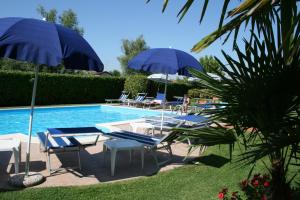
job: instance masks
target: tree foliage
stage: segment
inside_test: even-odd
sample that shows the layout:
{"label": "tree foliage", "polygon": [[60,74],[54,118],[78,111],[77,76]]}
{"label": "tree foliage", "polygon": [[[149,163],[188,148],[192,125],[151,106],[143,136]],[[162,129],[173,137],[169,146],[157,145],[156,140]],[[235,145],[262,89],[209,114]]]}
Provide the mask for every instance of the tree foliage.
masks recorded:
{"label": "tree foliage", "polygon": [[59,23],[64,26],[70,28],[74,30],[81,35],[85,34],[84,33],[84,29],[81,27],[79,27],[79,23],[78,21],[77,14],[71,9],[70,9],[63,11],[61,15],[57,16],[57,10],[53,8],[48,11],[42,6],[40,4],[37,8],[37,12],[47,21],[55,23]]}
{"label": "tree foliage", "polygon": [[108,73],[110,73],[114,76],[120,77],[121,76],[121,72],[118,70],[113,70]]}
{"label": "tree foliage", "polygon": [[222,72],[221,67],[221,66],[217,60],[212,56],[211,55],[209,56],[206,55],[206,56],[200,58],[199,61],[200,63],[203,67],[205,72],[208,73],[215,73],[215,71],[217,71],[221,73]]}
{"label": "tree foliage", "polygon": [[117,58],[119,60],[121,67],[123,75],[135,74],[136,72],[135,70],[129,69],[128,68],[128,61],[130,60],[139,53],[145,50],[149,49],[142,35],[140,36],[134,40],[124,39],[122,40],[122,44],[121,49],[123,53],[124,54]]}

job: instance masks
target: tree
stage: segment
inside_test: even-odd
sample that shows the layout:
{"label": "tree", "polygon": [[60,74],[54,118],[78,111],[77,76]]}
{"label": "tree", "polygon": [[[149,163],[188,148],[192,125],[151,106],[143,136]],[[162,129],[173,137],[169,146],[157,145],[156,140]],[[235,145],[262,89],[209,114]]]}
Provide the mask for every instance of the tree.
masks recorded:
{"label": "tree", "polygon": [[[243,163],[255,166],[256,162],[263,161],[272,178],[271,187],[273,196],[267,197],[274,200],[285,199],[291,199],[291,183],[297,175],[299,171],[288,180],[289,167],[299,161],[300,143],[300,90],[299,86],[300,66],[299,59],[300,53],[299,46],[300,14],[295,0],[244,0],[234,9],[228,11],[230,0],[225,0],[220,16],[220,21],[216,30],[201,40],[191,50],[198,53],[223,35],[228,34],[223,41],[226,42],[229,36],[233,32],[233,44],[234,50],[237,55],[237,59],[223,52],[226,61],[226,65],[218,60],[222,68],[230,78],[221,75],[221,81],[217,81],[203,73],[191,69],[190,72],[201,79],[200,83],[209,90],[210,94],[220,98],[225,104],[215,104],[219,109],[205,111],[210,115],[209,121],[217,126],[194,130],[186,130],[184,136],[195,139],[200,138],[197,145],[206,145],[229,144],[232,150],[233,143],[239,143],[245,147],[245,151],[238,159]],[[241,25],[247,26],[246,31],[250,30],[250,37],[244,39],[244,51],[235,44]],[[195,0],[187,0],[178,14],[180,22]],[[204,19],[207,5],[215,1],[205,0],[203,4],[200,22]],[[163,4],[163,11],[167,8],[168,0]],[[227,12],[227,24],[223,24]],[[265,158],[269,158],[269,162],[265,162]],[[227,125],[227,127],[222,126],[221,124]]]}
{"label": "tree", "polygon": [[[84,33],[84,29],[81,27],[79,27],[79,23],[78,20],[77,15],[72,9],[68,9],[68,10],[63,11],[61,15],[58,16],[59,22],[60,24],[64,26],[72,29],[79,33],[81,35],[85,34]],[[54,23],[57,23],[57,10],[55,9],[50,9],[48,12],[43,6],[39,5],[37,8],[37,12],[47,21]]]}
{"label": "tree", "polygon": [[200,63],[203,67],[205,72],[208,73],[215,73],[216,71],[220,73],[222,73],[221,65],[219,63],[214,57],[210,55],[211,56],[207,56],[207,55],[205,56],[200,58],[199,61]]}
{"label": "tree", "polygon": [[57,13],[56,9],[51,9],[48,11],[46,11],[44,7],[40,5],[38,5],[37,10],[38,13],[47,21],[54,23],[56,23],[57,19]]}
{"label": "tree", "polygon": [[128,61],[132,59],[135,56],[142,51],[149,49],[142,35],[137,38],[138,39],[133,40],[123,39],[121,49],[124,55],[121,55],[121,56],[117,58],[119,60],[121,67],[123,75],[135,74],[136,73],[135,70],[129,69],[128,68]]}
{"label": "tree", "polygon": [[77,15],[72,9],[67,9],[69,10],[63,11],[63,12],[59,17],[59,23],[66,27],[70,28],[74,30],[80,34],[81,35],[85,34],[84,33],[84,29],[83,28],[78,26],[78,22]]}
{"label": "tree", "polygon": [[112,76],[115,76],[120,77],[121,75],[120,71],[116,70],[111,70],[113,71],[108,72],[112,74]]}

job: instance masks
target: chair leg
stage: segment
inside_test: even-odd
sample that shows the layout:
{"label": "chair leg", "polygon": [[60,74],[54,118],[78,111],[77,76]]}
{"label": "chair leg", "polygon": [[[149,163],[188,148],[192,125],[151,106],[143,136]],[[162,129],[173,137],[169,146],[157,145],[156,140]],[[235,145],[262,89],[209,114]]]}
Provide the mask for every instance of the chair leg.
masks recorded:
{"label": "chair leg", "polygon": [[17,149],[13,148],[14,160],[15,173],[19,173],[19,151]]}
{"label": "chair leg", "polygon": [[116,157],[117,150],[115,149],[111,149],[111,175],[114,176],[115,171]]}
{"label": "chair leg", "polygon": [[170,145],[169,145],[165,148],[167,148],[170,156],[171,158],[173,155],[172,149]]}
{"label": "chair leg", "polygon": [[207,146],[202,145],[201,147],[200,145],[199,152],[199,156],[202,155],[207,148]]}
{"label": "chair leg", "polygon": [[46,155],[48,162],[47,161],[48,168],[47,166],[49,174],[51,175],[51,163],[50,154],[48,153],[46,153]]}

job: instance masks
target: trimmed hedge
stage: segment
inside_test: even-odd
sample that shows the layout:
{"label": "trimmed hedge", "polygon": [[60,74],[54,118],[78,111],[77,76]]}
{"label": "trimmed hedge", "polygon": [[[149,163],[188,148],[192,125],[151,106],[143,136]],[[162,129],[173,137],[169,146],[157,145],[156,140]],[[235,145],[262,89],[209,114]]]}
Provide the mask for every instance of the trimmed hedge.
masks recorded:
{"label": "trimmed hedge", "polygon": [[[37,105],[66,104],[93,103],[97,103],[104,102],[104,99],[109,98],[118,98],[123,88],[125,79],[116,77],[102,77],[90,76],[68,75],[44,73],[39,73],[36,102]],[[30,105],[33,83],[34,74],[27,72],[18,72],[0,71],[0,106],[26,106]]]}
{"label": "trimmed hedge", "polygon": [[[62,74],[43,73],[39,73],[36,101],[36,105],[70,104],[93,103],[102,103],[105,99],[112,98],[118,98],[123,90],[129,91],[133,97],[137,92],[147,92],[148,96],[155,97],[157,92],[157,91],[164,92],[164,83],[160,83],[148,80],[146,76],[140,75],[128,76],[125,82],[125,78],[115,77],[106,77],[86,76]],[[0,71],[0,106],[29,106],[31,101],[34,73],[30,72]],[[194,88],[196,85],[179,83],[168,84],[167,99],[169,100],[173,100],[173,96],[182,96],[188,92],[188,90]]]}

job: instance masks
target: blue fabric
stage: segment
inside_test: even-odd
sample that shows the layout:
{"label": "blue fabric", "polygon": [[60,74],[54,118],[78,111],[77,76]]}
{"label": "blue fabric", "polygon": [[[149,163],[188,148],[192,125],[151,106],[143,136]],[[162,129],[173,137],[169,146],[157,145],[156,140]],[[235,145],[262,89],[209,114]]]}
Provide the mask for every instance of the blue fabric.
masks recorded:
{"label": "blue fabric", "polygon": [[88,133],[103,133],[100,130],[94,127],[80,127],[76,128],[49,128],[47,129],[50,134],[53,135],[69,134]]}
{"label": "blue fabric", "polygon": [[134,140],[144,144],[150,145],[154,145],[156,144],[158,140],[153,138],[150,136],[139,134],[131,132],[125,131],[121,131],[123,132],[110,132],[103,134],[106,136],[116,137],[118,138]]}
{"label": "blue fabric", "polygon": [[82,70],[86,70],[103,71],[103,64],[97,55],[85,39],[76,32],[70,29],[57,24],[35,19],[19,18],[0,18],[0,57],[4,57],[31,62],[37,64],[43,64],[54,67],[63,63],[66,68]]}
{"label": "blue fabric", "polygon": [[190,122],[201,123],[207,121],[207,118],[203,116],[199,115],[186,115],[184,116],[179,116],[175,117],[176,119],[190,121]]}
{"label": "blue fabric", "polygon": [[[57,143],[55,144],[51,143],[51,141],[49,140],[47,140],[47,138],[46,134],[44,132],[40,132],[38,133],[37,134],[38,138],[43,146],[47,149],[54,149],[70,147],[74,147],[79,145],[80,144],[76,139],[72,137],[68,137],[67,140],[68,138],[69,143],[68,143],[60,137],[51,138]],[[43,145],[47,144],[46,145],[46,146]],[[49,137],[51,137],[50,135]],[[46,143],[46,139],[47,141]]]}
{"label": "blue fabric", "polygon": [[164,93],[160,93],[158,92],[155,100],[160,100],[164,101],[165,99],[165,94]]}
{"label": "blue fabric", "polygon": [[142,52],[136,56],[128,62],[128,67],[136,70],[149,72],[156,73],[170,74],[174,74],[178,73],[180,75],[190,76],[187,70],[187,66],[188,67],[194,68],[203,72],[203,68],[200,64],[194,57],[187,53],[183,51],[175,49],[167,48],[155,48],[147,50]]}

